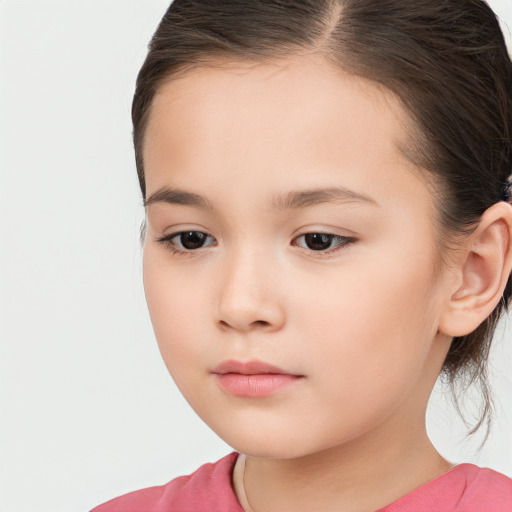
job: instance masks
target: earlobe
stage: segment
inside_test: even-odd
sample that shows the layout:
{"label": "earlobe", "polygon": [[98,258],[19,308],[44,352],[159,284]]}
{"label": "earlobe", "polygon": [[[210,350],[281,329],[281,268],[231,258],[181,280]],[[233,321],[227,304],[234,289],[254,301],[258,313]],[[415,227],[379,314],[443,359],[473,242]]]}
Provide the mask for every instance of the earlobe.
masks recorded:
{"label": "earlobe", "polygon": [[483,213],[476,231],[469,237],[465,246],[461,249],[458,267],[459,278],[455,289],[450,292],[447,305],[441,316],[439,330],[449,336],[456,337],[464,336],[475,330],[492,312],[501,298],[512,269],[512,252],[511,248],[512,230],[512,207],[504,202],[498,202]]}

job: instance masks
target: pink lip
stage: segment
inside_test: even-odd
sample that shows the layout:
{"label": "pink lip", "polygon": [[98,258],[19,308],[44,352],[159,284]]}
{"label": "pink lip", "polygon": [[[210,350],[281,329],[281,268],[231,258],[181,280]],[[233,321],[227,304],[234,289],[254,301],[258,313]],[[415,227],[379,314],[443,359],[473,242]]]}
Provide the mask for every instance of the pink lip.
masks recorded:
{"label": "pink lip", "polygon": [[235,360],[226,360],[213,369],[212,373],[220,374],[233,373],[237,373],[246,375],[265,374],[270,374],[268,373],[277,374],[289,375],[291,373],[278,367],[270,364],[255,360],[243,363]]}
{"label": "pink lip", "polygon": [[222,389],[229,394],[240,397],[246,397],[259,398],[268,396],[289,386],[304,378],[304,376],[300,375],[294,375],[287,371],[273,365],[258,361],[251,361],[244,363],[232,360],[227,360],[215,367],[212,372],[216,377],[219,384]]}

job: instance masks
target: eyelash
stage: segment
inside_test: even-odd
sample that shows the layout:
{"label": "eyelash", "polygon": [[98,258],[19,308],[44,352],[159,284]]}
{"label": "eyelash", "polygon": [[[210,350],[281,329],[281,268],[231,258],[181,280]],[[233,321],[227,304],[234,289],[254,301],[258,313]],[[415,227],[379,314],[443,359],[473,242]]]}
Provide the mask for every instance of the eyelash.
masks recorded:
{"label": "eyelash", "polygon": [[[317,231],[305,233],[294,238],[294,242],[309,235],[323,235],[329,237],[331,243],[339,242],[334,248],[330,248],[326,250],[320,250],[316,251],[312,249],[295,244],[294,245],[309,253],[313,253],[317,257],[328,257],[335,253],[347,249],[352,243],[356,242],[356,238],[343,236],[325,232]],[[193,233],[203,235],[215,241],[213,237],[204,232],[191,230],[192,231],[183,231],[177,232],[161,237],[157,237],[156,241],[161,244],[172,252],[172,254],[183,256],[191,256],[199,250],[206,247],[202,246],[197,249],[183,249],[176,245],[176,244],[173,240],[180,237],[184,234],[189,233]]]}

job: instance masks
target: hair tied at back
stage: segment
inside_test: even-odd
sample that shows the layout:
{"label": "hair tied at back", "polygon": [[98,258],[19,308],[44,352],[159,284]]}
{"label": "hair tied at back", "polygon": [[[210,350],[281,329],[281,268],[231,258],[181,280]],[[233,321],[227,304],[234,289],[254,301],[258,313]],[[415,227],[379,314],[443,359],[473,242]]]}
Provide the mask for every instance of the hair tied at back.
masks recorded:
{"label": "hair tied at back", "polygon": [[505,182],[502,183],[501,193],[500,198],[500,200],[510,203],[512,202],[512,175],[510,175]]}

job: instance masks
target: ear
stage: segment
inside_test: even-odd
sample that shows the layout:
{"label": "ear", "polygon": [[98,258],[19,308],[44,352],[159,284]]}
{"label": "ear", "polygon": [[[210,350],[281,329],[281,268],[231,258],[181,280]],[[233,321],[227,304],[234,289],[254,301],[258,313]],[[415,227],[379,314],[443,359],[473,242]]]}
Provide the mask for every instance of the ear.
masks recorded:
{"label": "ear", "polygon": [[452,337],[464,336],[472,332],[489,316],[500,301],[512,269],[512,252],[511,248],[512,232],[512,208],[508,203],[500,202],[490,207],[482,216],[476,230],[468,239],[458,254],[456,268],[457,278],[449,294],[447,306],[443,311],[440,320],[439,331]]}

